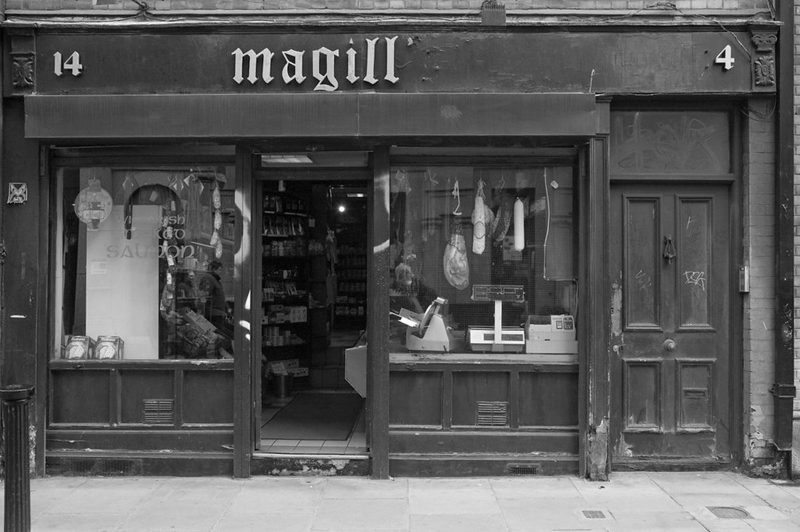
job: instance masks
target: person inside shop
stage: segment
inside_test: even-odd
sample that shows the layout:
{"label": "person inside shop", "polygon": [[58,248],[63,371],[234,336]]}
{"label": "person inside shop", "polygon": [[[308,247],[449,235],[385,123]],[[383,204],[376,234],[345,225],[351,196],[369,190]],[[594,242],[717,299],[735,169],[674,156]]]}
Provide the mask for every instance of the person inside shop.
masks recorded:
{"label": "person inside shop", "polygon": [[222,263],[217,260],[212,260],[209,264],[209,270],[200,280],[199,284],[201,291],[205,293],[207,297],[204,314],[208,320],[215,327],[217,331],[225,340],[221,346],[230,353],[233,334],[232,327],[229,318],[228,307],[225,293],[221,278],[222,268]]}
{"label": "person inside shop", "polygon": [[422,281],[421,277],[414,274],[409,266],[405,263],[400,263],[395,269],[395,275],[391,287],[392,305],[407,308],[417,313],[423,313],[431,303],[436,299],[437,295],[435,291]]}
{"label": "person inside shop", "polygon": [[219,357],[230,358],[233,351],[233,328],[228,310],[228,303],[225,297],[225,289],[222,285],[222,262],[213,259],[208,265],[208,272],[201,276],[199,282],[200,292],[205,294],[205,303],[203,307],[203,314],[214,327],[217,333],[215,349]]}

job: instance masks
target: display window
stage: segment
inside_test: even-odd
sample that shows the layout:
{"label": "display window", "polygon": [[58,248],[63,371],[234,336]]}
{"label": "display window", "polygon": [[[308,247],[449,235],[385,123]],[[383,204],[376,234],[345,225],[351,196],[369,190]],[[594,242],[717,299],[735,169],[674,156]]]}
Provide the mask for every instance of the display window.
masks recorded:
{"label": "display window", "polygon": [[480,353],[577,354],[577,236],[575,167],[568,162],[560,166],[531,164],[502,166],[460,165],[409,165],[392,167],[390,186],[390,297],[391,325],[390,350],[394,352],[473,352]]}
{"label": "display window", "polygon": [[64,167],[56,170],[56,203],[55,335],[51,357],[65,360],[140,360],[233,358],[233,258],[236,246],[235,174],[232,165],[193,167],[179,166],[125,167]]}

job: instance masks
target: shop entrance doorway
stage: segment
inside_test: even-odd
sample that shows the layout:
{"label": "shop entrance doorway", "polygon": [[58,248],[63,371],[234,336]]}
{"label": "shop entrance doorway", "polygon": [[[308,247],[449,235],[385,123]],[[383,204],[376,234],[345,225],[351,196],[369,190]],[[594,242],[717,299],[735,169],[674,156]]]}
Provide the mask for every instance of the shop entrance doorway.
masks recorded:
{"label": "shop entrance doorway", "polygon": [[261,453],[284,455],[331,455],[364,456],[368,454],[364,405],[366,388],[367,260],[368,195],[370,183],[366,175],[367,157],[362,158],[363,167],[344,168],[354,160],[353,154],[344,154],[339,158],[326,153],[324,170],[314,165],[315,154],[282,154],[268,159],[258,181],[261,236],[257,240],[261,295],[260,309],[256,315],[261,324],[261,351],[256,366],[261,381],[257,383],[256,448]]}
{"label": "shop entrance doorway", "polygon": [[645,184],[616,185],[612,190],[610,269],[611,273],[613,354],[612,375],[612,415],[614,464],[645,460],[649,463],[685,461],[717,463],[730,461],[731,389],[730,264],[730,212],[729,187],[725,185],[682,185]]}

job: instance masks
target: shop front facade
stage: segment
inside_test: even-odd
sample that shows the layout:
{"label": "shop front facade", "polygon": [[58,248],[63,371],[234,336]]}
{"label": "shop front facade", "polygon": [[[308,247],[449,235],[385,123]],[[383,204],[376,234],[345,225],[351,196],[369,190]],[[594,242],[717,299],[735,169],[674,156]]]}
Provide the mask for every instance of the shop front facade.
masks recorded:
{"label": "shop front facade", "polygon": [[376,28],[352,25],[234,25],[76,22],[19,20],[6,22],[3,161],[8,190],[2,228],[6,247],[3,380],[35,383],[34,424],[38,472],[277,474],[295,473],[395,475],[531,474],[573,473],[604,479],[612,468],[726,467],[753,459],[752,407],[762,408],[768,385],[750,377],[755,366],[774,364],[775,354],[754,348],[772,338],[761,317],[774,311],[774,278],[758,276],[776,265],[775,244],[763,242],[774,231],[775,127],[777,24],[746,19],[690,27],[511,26],[382,24]]}

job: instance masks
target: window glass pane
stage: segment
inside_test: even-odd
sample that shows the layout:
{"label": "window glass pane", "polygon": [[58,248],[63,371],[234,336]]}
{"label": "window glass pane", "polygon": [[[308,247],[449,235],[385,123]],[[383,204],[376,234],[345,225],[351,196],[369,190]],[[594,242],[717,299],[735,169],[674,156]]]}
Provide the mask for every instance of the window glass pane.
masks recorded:
{"label": "window glass pane", "polygon": [[634,111],[612,112],[611,145],[611,171],[615,174],[723,174],[731,171],[730,150],[729,116],[726,112]]}
{"label": "window glass pane", "polygon": [[56,335],[53,348],[53,358],[80,359],[86,358],[140,360],[195,358],[226,358],[232,356],[233,258],[238,239],[235,229],[237,214],[234,203],[234,170],[230,166],[194,167],[110,168],[112,167],[60,168],[57,172],[57,222],[55,246],[60,263],[56,270]]}
{"label": "window glass pane", "polygon": [[[390,306],[394,316],[391,327],[390,349],[394,351],[483,351],[546,352],[542,345],[529,342],[527,324],[550,324],[553,315],[574,315],[576,302],[576,229],[573,167],[569,166],[502,167],[454,166],[397,166],[391,170],[390,216],[391,271]],[[408,317],[430,324],[433,330],[440,320],[450,334],[421,342],[412,336],[419,336],[423,330],[410,324]],[[489,337],[495,328],[495,300],[500,300],[502,335],[511,339],[505,346]],[[431,314],[442,317],[430,319],[424,315],[436,298],[444,299],[431,307]],[[479,345],[475,335],[483,335],[488,345]]]}

